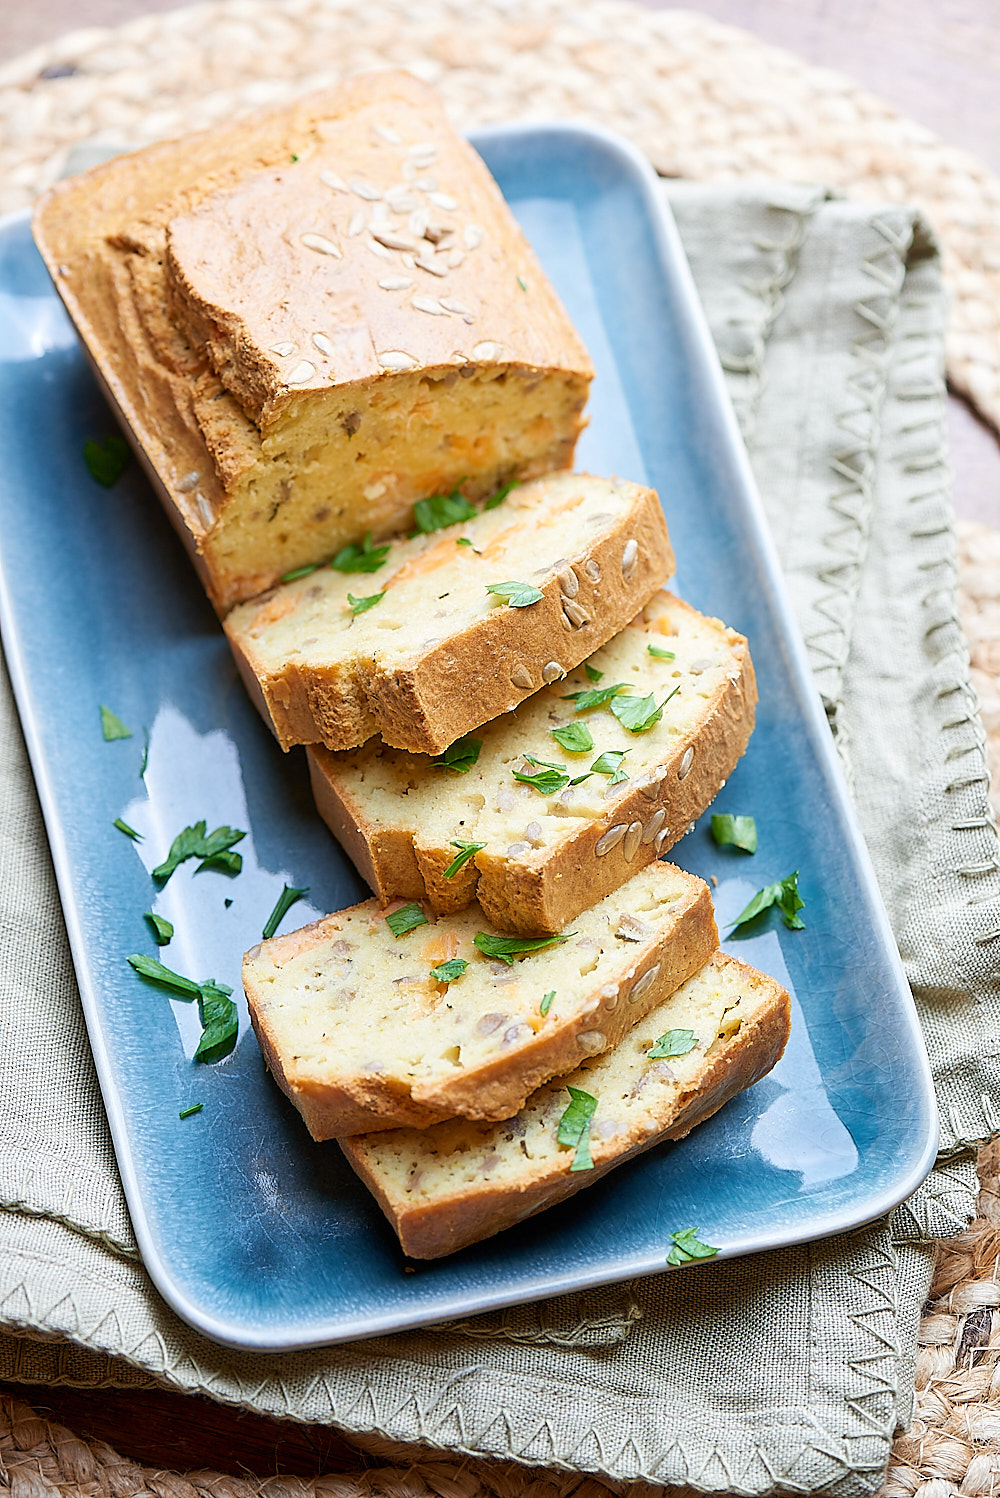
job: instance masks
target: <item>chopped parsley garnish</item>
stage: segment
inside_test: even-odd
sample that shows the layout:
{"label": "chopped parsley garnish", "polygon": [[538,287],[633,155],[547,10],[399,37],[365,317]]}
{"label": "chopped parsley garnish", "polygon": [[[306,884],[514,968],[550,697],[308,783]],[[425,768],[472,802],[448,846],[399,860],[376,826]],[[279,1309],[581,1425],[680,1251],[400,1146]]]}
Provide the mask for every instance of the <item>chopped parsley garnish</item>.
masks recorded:
{"label": "chopped parsley garnish", "polygon": [[755,820],[752,816],[738,816],[730,814],[713,814],[711,818],[711,833],[715,842],[722,846],[733,846],[750,854],[755,853],[757,848],[757,832]]}
{"label": "chopped parsley garnish", "polygon": [[590,708],[601,706],[615,698],[623,692],[630,692],[632,688],[631,684],[623,683],[616,683],[606,687],[598,687],[574,693],[564,695],[563,700],[575,701],[577,713]]}
{"label": "chopped parsley garnish", "polygon": [[293,569],[281,575],[280,580],[283,583],[288,583],[309,575],[318,570],[319,563],[309,563]]}
{"label": "chopped parsley garnish", "polygon": [[130,826],[122,818],[115,818],[112,825],[132,840],[137,842],[143,840],[142,835]]}
{"label": "chopped parsley garnish", "polygon": [[585,723],[578,721],[574,721],[566,725],[551,730],[553,738],[567,751],[573,753],[583,753],[592,750],[594,746],[593,739],[589,729]]}
{"label": "chopped parsley garnish", "polygon": [[526,292],[528,288],[527,283],[524,278],[519,275],[517,278],[518,284],[522,290]]}
{"label": "chopped parsley garnish", "polygon": [[132,968],[142,976],[189,1002],[200,997],[201,988],[199,984],[171,970],[157,960],[141,954],[130,954],[127,959]]}
{"label": "chopped parsley garnish", "polygon": [[242,869],[242,855],[231,849],[222,849],[212,854],[200,862],[195,872],[200,873],[206,871],[219,871],[231,876],[238,875]]}
{"label": "chopped parsley garnish", "polygon": [[456,546],[472,547],[473,543],[471,539],[467,537],[456,538]]}
{"label": "chopped parsley garnish", "polygon": [[483,507],[485,511],[493,510],[501,505],[513,489],[519,486],[521,481],[518,479],[512,479],[499,488],[493,495],[488,498]]}
{"label": "chopped parsley garnish", "polygon": [[602,679],[604,673],[598,670],[588,663],[584,663],[584,670],[587,677],[592,683],[597,683]]}
{"label": "chopped parsley garnish", "polygon": [[530,786],[541,794],[550,795],[554,794],[566,787],[570,783],[570,778],[564,771],[557,768],[545,768],[533,774],[516,771],[512,772],[515,779]]}
{"label": "chopped parsley garnish", "polygon": [[593,1095],[572,1086],[567,1086],[571,1101],[560,1119],[557,1132],[557,1141],[562,1146],[576,1149],[570,1171],[593,1169],[589,1138],[591,1125],[598,1101]]}
{"label": "chopped parsley garnish", "polygon": [[487,845],[482,842],[467,842],[452,840],[450,845],[461,850],[444,871],[442,877],[450,879],[454,877],[459,871],[475,854]]}
{"label": "chopped parsley garnish", "polygon": [[689,1029],[674,1029],[666,1032],[659,1037],[654,1046],[646,1054],[649,1059],[677,1057],[686,1055],[697,1046],[697,1039],[694,1032]]}
{"label": "chopped parsley garnish", "polygon": [[351,609],[352,616],[356,617],[376,606],[385,596],[385,590],[368,596],[358,597],[349,592],[347,596]]}
{"label": "chopped parsley garnish", "polygon": [[675,653],[663,647],[652,644],[647,644],[647,650],[648,654],[653,657],[672,661],[676,659]]}
{"label": "chopped parsley garnish", "polygon": [[246,832],[223,825],[206,834],[206,821],[202,821],[183,829],[174,839],[166,859],[151,872],[155,881],[166,882],[181,863],[194,857],[207,861],[231,847],[246,836]]}
{"label": "chopped parsley garnish", "polygon": [[699,1228],[689,1228],[671,1234],[672,1247],[666,1258],[667,1264],[674,1266],[695,1260],[706,1259],[714,1256],[719,1252],[718,1248],[699,1241],[697,1235]]}
{"label": "chopped parsley garnish", "polygon": [[430,976],[438,982],[449,984],[461,978],[468,967],[468,963],[465,959],[453,958],[431,969]]}
{"label": "chopped parsley garnish", "polygon": [[624,761],[630,750],[610,750],[602,753],[592,766],[590,772],[610,776],[610,785],[621,783],[629,778],[624,769]]}
{"label": "chopped parsley garnish", "polygon": [[104,487],[112,487],[122,475],[129,461],[130,451],[128,444],[120,435],[110,435],[103,444],[93,439],[86,441],[83,448],[84,461],[91,476]]}
{"label": "chopped parsley garnish", "polygon": [[513,608],[520,608],[527,607],[543,599],[544,593],[532,584],[516,581],[508,581],[486,585],[487,592],[503,599]]}
{"label": "chopped parsley garnish", "polygon": [[228,897],[224,899],[224,908],[229,909],[233,904],[233,899]]}
{"label": "chopped parsley garnish", "polygon": [[418,501],[414,508],[415,520],[418,532],[428,534],[455,523],[475,518],[477,510],[460,492],[458,486],[448,495],[437,495]]}
{"label": "chopped parsley garnish", "polygon": [[542,1017],[546,1017],[549,1012],[552,1004],[556,996],[556,990],[546,992],[540,1003],[539,1010]]}
{"label": "chopped parsley garnish", "polygon": [[627,697],[616,697],[611,703],[611,710],[613,714],[629,732],[636,733],[646,732],[660,722],[663,708],[680,689],[676,687],[658,706],[652,693],[643,698]]}
{"label": "chopped parsley garnish", "polygon": [[133,734],[116,715],[105,706],[101,704],[100,709],[101,726],[103,739],[107,742],[131,738]]}
{"label": "chopped parsley garnish", "polygon": [[144,779],[148,764],[149,746],[149,737],[148,730],[144,730],[144,746],[139,771],[139,778]]}
{"label": "chopped parsley garnish", "polygon": [[482,745],[482,741],[467,735],[457,740],[438,756],[431,759],[430,763],[433,768],[447,768],[458,773],[467,773],[477,763]]}
{"label": "chopped parsley garnish", "polygon": [[479,931],[474,938],[474,944],[485,956],[495,958],[503,962],[508,966],[513,966],[514,957],[525,955],[554,944],[559,944],[569,939],[575,932],[535,938],[525,937],[505,937]]}
{"label": "chopped parsley garnish", "polygon": [[232,991],[229,987],[210,980],[200,986],[199,1009],[203,1032],[193,1059],[205,1063],[212,1063],[222,1059],[233,1050],[238,1034],[238,1016],[236,1008],[230,997]]}
{"label": "chopped parsley garnish", "polygon": [[309,892],[309,887],[291,887],[285,884],[263,928],[262,935],[265,940],[273,937],[281,921],[292,906]]}
{"label": "chopped parsley garnish", "polygon": [[784,879],[760,889],[730,927],[732,931],[749,922],[772,906],[777,906],[784,924],[791,929],[804,929],[805,924],[796,913],[805,906],[797,888],[798,869]]}
{"label": "chopped parsley garnish", "polygon": [[343,573],[372,573],[382,568],[390,549],[390,542],[374,547],[371,540],[371,532],[367,532],[360,544],[354,543],[344,547],[333,557],[329,564],[331,568]]}
{"label": "chopped parsley garnish", "polygon": [[203,1110],[204,1105],[201,1103],[197,1103],[186,1108],[180,1111],[178,1115],[179,1119],[183,1120],[198,1113]]}
{"label": "chopped parsley garnish", "polygon": [[153,912],[147,911],[143,913],[143,917],[151,926],[156,944],[161,947],[169,944],[174,934],[174,927],[169,920]]}
{"label": "chopped parsley garnish", "polygon": [[419,904],[415,902],[410,902],[386,916],[386,924],[397,939],[410,931],[428,923],[427,918]]}

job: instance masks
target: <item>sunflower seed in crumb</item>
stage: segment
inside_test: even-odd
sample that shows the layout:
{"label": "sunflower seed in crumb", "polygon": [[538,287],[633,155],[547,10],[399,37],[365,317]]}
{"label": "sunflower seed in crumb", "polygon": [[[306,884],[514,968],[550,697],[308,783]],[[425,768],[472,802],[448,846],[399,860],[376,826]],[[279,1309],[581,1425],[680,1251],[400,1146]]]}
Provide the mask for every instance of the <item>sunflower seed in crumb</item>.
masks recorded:
{"label": "sunflower seed in crumb", "polygon": [[415,268],[415,258],[413,254],[405,252],[401,255],[401,260],[403,265],[406,269],[411,270]]}
{"label": "sunflower seed in crumb", "polygon": [[412,183],[419,173],[420,169],[416,162],[410,159],[406,159],[402,164],[401,169],[401,176],[408,182]]}
{"label": "sunflower seed in crumb", "polygon": [[561,591],[566,598],[572,599],[577,597],[579,590],[579,582],[572,567],[566,566],[558,574],[558,579]]}
{"label": "sunflower seed in crumb", "polygon": [[622,823],[612,827],[600,838],[595,846],[595,855],[600,858],[612,851],[623,839],[627,830],[626,824]]}
{"label": "sunflower seed in crumb", "polygon": [[632,538],[627,541],[623,551],[621,565],[623,579],[628,580],[634,572],[638,559],[638,542]]}
{"label": "sunflower seed in crumb", "polygon": [[500,357],[503,345],[489,340],[477,343],[472,350],[472,354],[476,359],[487,360],[495,360]]}
{"label": "sunflower seed in crumb", "polygon": [[391,221],[391,211],[388,205],[383,201],[378,201],[372,204],[370,211],[370,223],[372,227],[379,226],[388,227]]}
{"label": "sunflower seed in crumb", "polygon": [[467,317],[472,317],[471,309],[465,304],[453,298],[440,298],[440,304],[444,309],[450,313]]}
{"label": "sunflower seed in crumb", "polygon": [[367,201],[373,202],[382,199],[382,192],[371,183],[364,179],[357,178],[349,182],[348,186],[355,195]]}
{"label": "sunflower seed in crumb", "polygon": [[415,257],[415,266],[438,277],[445,277],[447,273],[447,266],[424,253]]}
{"label": "sunflower seed in crumb", "polygon": [[429,194],[437,191],[438,185],[437,179],[431,175],[417,177],[415,184],[418,189],[426,194]]}
{"label": "sunflower seed in crumb", "polygon": [[456,248],[448,251],[446,257],[449,268],[453,269],[457,269],[464,263],[465,255],[461,250]]}
{"label": "sunflower seed in crumb", "polygon": [[410,237],[398,233],[393,230],[377,227],[372,229],[373,237],[387,249],[401,251],[414,251],[416,247],[415,243]]}
{"label": "sunflower seed in crumb", "polygon": [[411,212],[407,220],[407,227],[410,233],[419,239],[424,238],[429,225],[429,217],[426,210],[418,207]]}
{"label": "sunflower seed in crumb", "polygon": [[348,222],[346,232],[349,237],[355,237],[362,232],[365,227],[367,220],[367,214],[365,209],[358,209],[353,212]]}
{"label": "sunflower seed in crumb", "polygon": [[534,820],[529,822],[525,829],[525,838],[530,842],[535,843],[541,839],[541,827],[539,822]]}
{"label": "sunflower seed in crumb", "polygon": [[300,235],[300,243],[312,251],[337,258],[342,258],[342,253],[340,249],[334,242],[324,235],[313,232],[308,232]]}
{"label": "sunflower seed in crumb", "polygon": [[386,192],[386,202],[393,213],[400,214],[408,214],[419,209],[419,200],[412,195],[405,183]]}
{"label": "sunflower seed in crumb", "polygon": [[378,283],[379,287],[388,291],[405,290],[412,286],[413,282],[411,277],[403,276],[391,276],[381,279]]}
{"label": "sunflower seed in crumb", "polygon": [[581,628],[589,623],[589,618],[582,606],[572,599],[563,598],[562,605],[563,612],[573,628]]}
{"label": "sunflower seed in crumb", "polygon": [[387,260],[392,260],[392,252],[374,238],[370,236],[364,242],[369,250],[381,258]]}
{"label": "sunflower seed in crumb", "polygon": [[438,147],[434,142],[426,141],[412,144],[407,151],[407,155],[417,161],[437,159]]}
{"label": "sunflower seed in crumb", "polygon": [[511,681],[514,686],[520,689],[527,690],[531,690],[533,683],[531,676],[527,669],[523,664],[518,664],[511,673]]}
{"label": "sunflower seed in crumb", "polygon": [[374,132],[379,135],[382,139],[388,143],[398,145],[402,145],[402,140],[399,134],[390,127],[380,123],[374,123],[373,128]]}
{"label": "sunflower seed in crumb", "polygon": [[514,810],[517,805],[517,799],[513,792],[507,788],[501,788],[497,794],[497,806],[499,811],[508,813]]}
{"label": "sunflower seed in crumb", "polygon": [[419,360],[405,351],[393,350],[381,352],[377,354],[379,364],[385,371],[400,372],[417,367]]}
{"label": "sunflower seed in crumb", "polygon": [[435,206],[445,211],[453,211],[457,209],[459,205],[457,200],[448,194],[431,189],[428,193],[429,201]]}
{"label": "sunflower seed in crumb", "polygon": [[655,965],[646,971],[633,987],[629,996],[631,1002],[637,1002],[649,991],[659,974],[660,964]]}
{"label": "sunflower seed in crumb", "polygon": [[635,821],[629,825],[622,844],[625,860],[630,863],[634,858],[639,848],[642,834],[642,823]]}
{"label": "sunflower seed in crumb", "polygon": [[662,808],[655,811],[642,832],[642,844],[650,844],[660,831],[666,818],[666,812]]}
{"label": "sunflower seed in crumb", "polygon": [[596,583],[600,581],[601,575],[601,569],[599,563],[594,559],[588,559],[585,564],[584,569],[590,581]]}
{"label": "sunflower seed in crumb", "polygon": [[332,190],[338,192],[347,193],[349,190],[345,181],[337,174],[328,170],[322,170],[319,175],[321,182]]}
{"label": "sunflower seed in crumb", "polygon": [[271,347],[270,351],[276,354],[280,357],[286,357],[290,356],[296,352],[296,346],[290,342],[281,342]]}
{"label": "sunflower seed in crumb", "polygon": [[563,669],[559,663],[555,661],[550,661],[542,668],[542,679],[545,684],[551,684],[558,680],[564,674]]}
{"label": "sunflower seed in crumb", "polygon": [[694,756],[694,747],[689,747],[684,753],[678,769],[678,779],[681,780],[685,779],[692,767]]}
{"label": "sunflower seed in crumb", "polygon": [[176,486],[177,490],[182,493],[187,493],[196,487],[200,476],[198,471],[190,471],[183,476],[178,482]]}
{"label": "sunflower seed in crumb", "polygon": [[305,384],[316,374],[315,367],[310,361],[304,360],[297,364],[286,378],[286,383],[290,385]]}
{"label": "sunflower seed in crumb", "polygon": [[315,347],[322,353],[329,357],[334,356],[334,345],[328,336],[322,332],[315,332],[312,336],[312,341]]}
{"label": "sunflower seed in crumb", "polygon": [[586,1055],[595,1055],[607,1048],[607,1039],[605,1034],[600,1031],[595,1030],[581,1032],[576,1036],[577,1044]]}
{"label": "sunflower seed in crumb", "polygon": [[463,230],[463,238],[466,248],[470,250],[474,250],[480,246],[484,237],[484,231],[478,224],[467,224]]}
{"label": "sunflower seed in crumb", "polygon": [[411,300],[411,305],[417,310],[430,314],[440,316],[448,316],[447,311],[440,302],[433,298],[417,294]]}
{"label": "sunflower seed in crumb", "polygon": [[511,857],[516,857],[528,851],[530,846],[526,841],[518,841],[508,846],[507,851],[507,855]]}

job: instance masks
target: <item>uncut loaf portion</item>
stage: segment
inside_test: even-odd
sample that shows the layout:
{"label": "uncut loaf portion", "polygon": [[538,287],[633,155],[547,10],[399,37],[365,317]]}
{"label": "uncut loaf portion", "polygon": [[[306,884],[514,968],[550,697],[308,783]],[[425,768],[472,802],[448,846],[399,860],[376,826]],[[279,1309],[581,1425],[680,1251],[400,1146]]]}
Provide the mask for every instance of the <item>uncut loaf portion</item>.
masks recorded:
{"label": "uncut loaf portion", "polygon": [[[534,1093],[516,1115],[499,1124],[451,1120],[426,1129],[374,1133],[340,1141],[346,1157],[380,1205],[409,1257],[435,1259],[484,1239],[571,1196],[626,1161],[664,1141],[682,1138],[737,1094],[755,1083],[779,1061],[790,1031],[789,994],[775,980],[719,952],[683,986],[648,1013],[615,1047]],[[570,1086],[597,1100],[588,1129],[592,1168],[573,1168],[576,1151],[559,1143],[559,1123],[571,1102]],[[648,1053],[673,1030],[673,1050],[692,1045],[686,1053],[655,1060]]]}
{"label": "uncut loaf portion", "polygon": [[[351,749],[380,732],[383,743],[436,755],[460,736],[516,706],[546,683],[560,678],[627,623],[671,574],[675,564],[656,492],[635,484],[573,474],[555,474],[515,488],[497,507],[474,512],[462,523],[393,543],[385,551],[353,549],[353,565],[365,567],[364,574],[322,568],[232,609],[224,627],[249,692],[282,746],[320,741],[331,750]],[[527,605],[488,592],[490,584],[530,583]],[[374,602],[354,613],[359,595]]]}
{"label": "uncut loaf portion", "polygon": [[[563,681],[557,681],[449,751],[456,770],[387,747],[377,739],[351,754],[309,749],[310,769],[317,808],[379,899],[426,899],[437,912],[456,911],[475,899],[498,929],[530,934],[559,931],[675,843],[712,801],[745,750],[754,722],[756,687],[747,641],[719,621],[701,615],[673,595],[661,591],[630,625]],[[647,730],[633,733],[612,711],[613,704],[650,696],[663,713]],[[627,686],[613,700],[582,708],[567,695]],[[554,735],[585,728],[594,746],[581,752],[567,750]],[[481,845],[472,858],[447,877],[461,843]],[[515,775],[542,776],[545,793]],[[604,755],[604,773],[589,772]]]}
{"label": "uncut loaf portion", "polygon": [[33,227],[37,243],[98,374],[221,614],[299,566],[323,560],[370,530],[377,539],[409,525],[415,500],[461,486],[468,497],[486,497],[510,477],[526,478],[570,465],[593,370],[585,349],[481,158],[452,130],[435,93],[410,74],[382,71],[349,79],[336,89],[126,156],[55,185],[37,204]]}
{"label": "uncut loaf portion", "polygon": [[[718,943],[709,893],[703,882],[665,863],[640,873],[623,890],[597,904],[550,944],[525,955],[489,956],[475,941],[498,937],[476,908],[394,935],[385,911],[370,901],[253,948],[244,958],[243,979],[254,1029],[269,1067],[317,1140],[406,1125],[420,1128],[454,1115],[480,1119],[508,1118],[541,1083],[614,1044],[647,1010],[699,968]],[[435,979],[430,971],[450,961],[451,982]],[[420,920],[418,906],[401,908]]]}

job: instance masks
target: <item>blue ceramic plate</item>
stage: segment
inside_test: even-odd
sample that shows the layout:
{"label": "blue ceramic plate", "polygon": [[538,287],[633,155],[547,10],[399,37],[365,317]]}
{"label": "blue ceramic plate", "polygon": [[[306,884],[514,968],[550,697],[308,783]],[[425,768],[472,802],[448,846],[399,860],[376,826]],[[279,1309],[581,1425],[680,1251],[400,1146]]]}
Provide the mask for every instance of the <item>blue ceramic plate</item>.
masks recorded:
{"label": "blue ceramic plate", "polygon": [[[719,924],[724,928],[759,886],[799,869],[806,930],[791,933],[777,923],[730,949],[782,980],[794,995],[793,1039],[778,1068],[683,1142],[653,1150],[565,1204],[478,1247],[408,1273],[394,1236],[332,1143],[316,1146],[268,1076],[241,1007],[241,1037],[233,1056],[213,1067],[191,1061],[199,1027],[192,1007],[151,989],[125,963],[128,952],[156,952],[141,913],[155,908],[177,926],[163,959],[182,973],[238,984],[242,951],[254,943],[284,883],[311,889],[283,922],[285,931],[367,894],[312,809],[302,751],[281,755],[244,694],[216,620],[172,531],[135,463],[110,491],[89,478],[81,447],[116,430],[31,241],[25,215],[0,226],[0,530],[4,640],[41,798],[94,1052],[135,1230],[150,1277],[178,1314],[213,1339],[237,1347],[280,1350],[368,1336],[637,1275],[664,1272],[671,1232],[693,1226],[727,1257],[836,1232],[881,1215],[917,1186],[932,1164],[936,1126],[928,1070],[913,1008],[781,585],[738,435],[674,228],[661,211],[649,168],[625,145],[595,131],[535,126],[487,132],[476,141],[561,294],[598,370],[579,466],[650,483],[661,492],[680,565],[679,592],[749,635],[762,691],[758,730],[716,808],[756,815],[761,847],[753,859],[712,845],[705,818],[670,856],[702,876],[716,875]],[[182,866],[159,896],[148,875],[181,827],[202,818],[248,829],[238,878]],[[134,737],[108,744],[101,737],[99,703],[112,708]],[[111,826],[118,816],[145,836],[138,845]]]}

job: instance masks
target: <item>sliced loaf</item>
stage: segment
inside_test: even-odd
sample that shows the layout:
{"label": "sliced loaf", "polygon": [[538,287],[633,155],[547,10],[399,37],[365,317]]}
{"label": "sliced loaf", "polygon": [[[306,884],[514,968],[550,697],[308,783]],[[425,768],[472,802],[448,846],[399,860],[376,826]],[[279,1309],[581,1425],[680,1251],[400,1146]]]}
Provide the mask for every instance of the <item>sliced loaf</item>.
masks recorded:
{"label": "sliced loaf", "polygon": [[[757,691],[746,639],[666,593],[659,593],[632,623],[570,676],[547,687],[504,718],[483,728],[454,760],[467,767],[462,773],[389,748],[377,739],[355,753],[335,755],[317,747],[309,752],[317,808],[380,899],[427,899],[437,912],[455,911],[475,898],[493,923],[505,930],[534,934],[561,930],[589,905],[612,891],[677,841],[714,798],[746,747],[753,725]],[[645,731],[632,732],[611,710],[615,703],[651,695],[662,717]],[[632,691],[582,711],[568,695],[625,683]],[[553,735],[585,726],[594,746],[582,752],[569,752]],[[446,878],[462,842],[481,845],[472,859]],[[545,764],[559,767],[536,787],[515,775],[545,775]],[[574,785],[604,753],[606,769]],[[619,783],[609,767],[618,762]]]}
{"label": "sliced loaf", "polygon": [[[500,1124],[450,1120],[425,1130],[408,1129],[341,1140],[347,1159],[375,1196],[408,1255],[422,1259],[437,1258],[484,1239],[572,1195],[627,1160],[665,1140],[682,1138],[732,1097],[764,1076],[781,1056],[789,1032],[790,1008],[787,992],[772,979],[719,952],[695,976],[646,1015],[615,1047],[534,1093],[517,1115]],[[559,1124],[571,1101],[569,1086],[597,1101],[589,1122],[589,1153],[558,1142]],[[661,1046],[670,1059],[651,1059],[649,1052],[672,1030],[674,1043]]]}
{"label": "sliced loaf", "polygon": [[[652,489],[583,475],[555,474],[515,488],[496,507],[477,511],[458,499],[421,517],[427,526],[464,506],[470,518],[381,548],[354,548],[334,566],[315,570],[231,611],[224,626],[247,686],[282,746],[319,741],[332,750],[351,748],[380,733],[383,741],[407,750],[438,753],[464,734],[519,704],[546,683],[560,678],[627,623],[672,573],[674,562],[659,500]],[[528,584],[521,594],[491,593],[491,585]]]}
{"label": "sliced loaf", "polygon": [[[254,1028],[273,1075],[302,1115],[315,1140],[398,1126],[423,1127],[454,1114],[481,1119],[508,1118],[537,1086],[614,1044],[644,1013],[700,967],[718,943],[708,889],[701,881],[664,863],[637,875],[625,888],[580,916],[572,931],[526,956],[494,957],[482,950],[498,937],[476,908],[426,925],[418,906],[403,907],[403,916],[368,902],[256,947],[244,958],[243,979]],[[405,927],[408,917],[422,923],[396,937],[389,923]]]}

